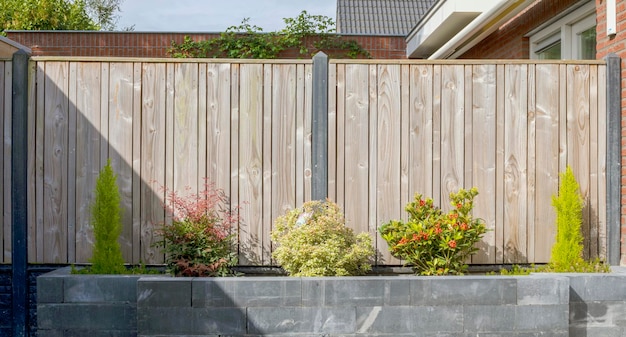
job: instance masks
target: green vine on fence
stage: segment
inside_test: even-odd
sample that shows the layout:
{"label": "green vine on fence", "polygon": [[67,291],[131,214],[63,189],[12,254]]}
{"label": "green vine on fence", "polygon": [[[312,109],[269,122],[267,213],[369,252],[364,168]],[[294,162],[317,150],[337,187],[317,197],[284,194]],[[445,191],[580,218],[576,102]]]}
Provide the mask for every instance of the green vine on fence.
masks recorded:
{"label": "green vine on fence", "polygon": [[372,56],[354,40],[343,39],[340,35],[335,34],[335,24],[332,18],[320,15],[312,15],[303,10],[296,18],[283,18],[286,25],[283,29],[277,32],[264,33],[262,28],[250,23],[248,18],[244,19],[240,25],[227,28],[219,37],[207,40],[195,41],[187,35],[181,43],[173,41],[168,51],[169,56],[176,58],[238,58],[271,59],[279,57],[280,53],[292,48],[297,50],[299,57],[310,57],[318,51],[325,51],[330,57],[339,58],[368,58]]}

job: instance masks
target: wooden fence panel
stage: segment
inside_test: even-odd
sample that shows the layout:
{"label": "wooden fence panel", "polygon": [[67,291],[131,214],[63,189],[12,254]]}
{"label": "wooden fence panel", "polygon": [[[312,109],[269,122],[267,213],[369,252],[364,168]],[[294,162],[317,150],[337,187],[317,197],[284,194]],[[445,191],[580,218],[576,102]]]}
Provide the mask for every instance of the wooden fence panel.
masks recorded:
{"label": "wooden fence panel", "polygon": [[[270,234],[274,218],[310,199],[312,69],[310,60],[278,63],[208,61],[180,62],[123,60],[35,60],[31,77],[33,84],[30,107],[29,200],[29,262],[34,263],[88,263],[93,243],[89,209],[97,176],[106,159],[111,158],[122,194],[124,228],[121,240],[124,258],[131,263],[162,263],[165,257],[154,244],[159,240],[156,229],[167,219],[163,209],[164,189],[186,193],[201,190],[205,177],[228,194],[234,204],[242,204],[242,221],[237,231],[242,265],[272,265]],[[374,237],[380,225],[392,219],[407,218],[403,208],[416,192],[432,198],[445,209],[449,208],[447,195],[461,187],[479,187],[474,214],[485,220],[489,229],[471,262],[478,264],[547,262],[555,232],[551,197],[557,192],[559,175],[568,163],[573,167],[586,202],[584,224],[586,253],[589,257],[606,256],[605,165],[605,66],[600,63],[497,63],[330,61],[329,72],[329,196],[343,207],[348,225],[357,232],[369,231]],[[0,133],[5,142],[0,162],[4,179],[0,202],[4,216],[0,233],[0,264],[10,261],[10,62],[0,62],[0,105],[4,113],[0,121]],[[376,237],[376,246],[384,264],[402,263],[390,256],[384,241]]]}

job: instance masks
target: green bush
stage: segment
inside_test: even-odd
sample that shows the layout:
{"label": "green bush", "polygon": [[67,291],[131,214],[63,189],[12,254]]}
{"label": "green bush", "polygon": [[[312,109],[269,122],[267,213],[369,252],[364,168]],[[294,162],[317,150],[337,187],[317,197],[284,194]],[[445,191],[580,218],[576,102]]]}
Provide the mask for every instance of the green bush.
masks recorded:
{"label": "green bush", "polygon": [[126,273],[126,271],[118,240],[122,230],[121,215],[120,196],[115,174],[112,169],[110,159],[109,159],[101,172],[96,182],[95,193],[95,198],[91,208],[91,222],[93,227],[95,243],[91,260],[92,265],[89,269],[89,273],[96,274],[121,274]]}
{"label": "green bush", "polygon": [[475,187],[469,190],[462,189],[457,193],[451,193],[450,197],[452,208],[448,213],[444,213],[438,208],[433,205],[433,200],[429,198],[423,199],[421,194],[416,194],[414,200],[408,204],[405,208],[409,215],[408,222],[394,220],[382,225],[379,229],[381,236],[388,244],[392,254],[412,265],[416,273],[423,275],[463,274],[467,268],[466,259],[476,251],[475,245],[487,230],[483,221],[472,217],[473,199],[479,193]]}
{"label": "green bush", "polygon": [[554,272],[606,272],[609,268],[598,259],[591,261],[585,261],[583,257],[583,238],[581,230],[582,221],[583,199],[579,191],[579,185],[570,166],[568,166],[565,172],[560,174],[560,182],[558,195],[552,197],[552,204],[556,212],[556,224],[557,230],[555,243],[552,248],[550,261],[543,271]]}
{"label": "green bush", "polygon": [[374,255],[374,250],[371,237],[368,233],[354,234],[353,230],[345,226],[345,219],[338,205],[327,199],[326,201],[312,201],[304,203],[301,208],[295,209],[276,219],[271,235],[271,240],[278,244],[272,255],[275,260],[292,276],[334,276],[361,275],[371,270],[371,260]]}
{"label": "green bush", "polygon": [[231,268],[237,265],[238,260],[233,240],[234,236],[231,232],[232,227],[238,224],[239,220],[238,214],[239,207],[231,208],[229,200],[222,190],[214,188],[213,184],[205,184],[203,190],[198,193],[192,193],[182,196],[174,191],[166,191],[166,209],[172,220],[163,224],[160,233],[163,239],[156,244],[161,246],[166,255],[166,263],[169,271],[176,276],[198,277],[203,276],[226,276],[234,274]]}

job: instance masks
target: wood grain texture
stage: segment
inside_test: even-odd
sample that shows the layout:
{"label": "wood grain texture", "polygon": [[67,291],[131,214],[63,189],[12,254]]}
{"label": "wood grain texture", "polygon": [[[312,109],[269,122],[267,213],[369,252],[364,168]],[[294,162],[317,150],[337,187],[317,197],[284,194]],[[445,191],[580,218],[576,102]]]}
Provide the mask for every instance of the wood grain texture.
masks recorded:
{"label": "wood grain texture", "polygon": [[476,186],[480,193],[475,200],[473,213],[475,217],[483,219],[489,231],[484,235],[482,240],[476,247],[480,249],[472,259],[472,263],[487,264],[494,264],[496,260],[496,215],[494,211],[496,207],[496,168],[497,140],[496,97],[496,65],[473,65],[472,70],[472,138],[473,153],[472,160],[473,165],[472,176],[472,186]]}
{"label": "wood grain texture", "polygon": [[509,263],[527,263],[527,236],[526,227],[527,213],[526,209],[527,195],[527,132],[528,128],[527,107],[527,65],[510,65],[505,67],[505,108],[504,171],[504,191],[505,195],[504,220],[504,238],[505,242],[504,251],[504,262]]}
{"label": "wood grain texture", "polygon": [[439,204],[444,211],[450,210],[449,194],[457,191],[464,186],[464,137],[465,123],[464,119],[465,115],[464,110],[465,106],[464,99],[464,66],[446,66],[442,67],[441,92],[441,193],[441,198]]}
{"label": "wood grain texture", "polygon": [[559,68],[555,65],[537,65],[535,80],[536,85],[535,96],[535,143],[537,144],[534,157],[535,165],[535,207],[535,227],[534,240],[535,252],[534,261],[541,262],[549,262],[552,246],[556,237],[555,214],[551,204],[552,195],[558,191],[559,171],[559,108],[558,91],[559,79],[558,74]]}
{"label": "wood grain texture", "polygon": [[[44,141],[44,154],[47,158],[44,168],[44,234],[44,263],[68,263],[67,247],[68,243],[67,222],[67,192],[68,178],[67,174],[68,152],[68,84],[69,66],[67,62],[55,62],[46,64],[45,70],[44,123],[45,128]],[[6,126],[5,128],[5,140],[6,138]]]}
{"label": "wood grain texture", "polygon": [[369,232],[369,226],[369,145],[369,126],[370,122],[369,115],[369,65],[346,65],[345,76],[345,117],[344,132],[345,136],[344,143],[344,182],[345,186],[344,207],[347,224],[357,232]]}
{"label": "wood grain texture", "polygon": [[[28,163],[27,174],[27,202],[29,206],[29,210],[27,214],[28,238],[27,242],[28,246],[28,263],[36,263],[37,259],[37,226],[36,211],[33,210],[36,204],[36,165],[37,161],[36,157],[37,139],[36,116],[37,110],[37,95],[36,86],[32,84],[37,82],[37,66],[35,62],[29,63],[29,70],[28,79],[29,83],[28,104],[28,150],[27,159]],[[0,98],[4,91],[0,88]],[[0,264],[3,256],[0,252]],[[3,107],[3,103],[0,101],[0,107]],[[0,237],[4,231],[0,230]],[[0,245],[2,245],[2,239],[0,238]]]}
{"label": "wood grain texture", "polygon": [[141,130],[141,188],[140,192],[141,198],[141,221],[140,236],[141,252],[140,259],[147,264],[159,264],[164,262],[164,256],[155,245],[160,239],[157,232],[165,219],[165,215],[163,206],[164,198],[163,187],[167,185],[165,180],[166,160],[166,89],[166,65],[162,63],[142,64],[142,93],[141,101],[142,107]]}
{"label": "wood grain texture", "polygon": [[296,173],[295,169],[296,161],[296,79],[296,65],[274,65],[272,76],[272,189],[272,221],[287,211],[296,208]]}
{"label": "wood grain texture", "polygon": [[[125,261],[132,261],[133,257],[133,171],[132,166],[133,144],[133,111],[134,89],[134,72],[132,63],[111,63],[109,70],[109,100],[108,113],[109,133],[106,137],[109,148],[109,156],[113,170],[117,176],[117,183],[121,198],[121,206],[122,232],[118,241]],[[105,165],[106,160],[100,164]]]}
{"label": "wood grain texture", "polygon": [[101,167],[100,158],[101,143],[104,139],[100,134],[100,124],[101,118],[100,113],[101,67],[99,63],[77,63],[76,108],[78,112],[76,134],[77,139],[76,146],[76,193],[75,197],[76,203],[76,250],[75,261],[87,261],[91,258],[93,243],[93,229],[91,225],[91,215],[90,208],[94,198],[94,192],[96,181]]}
{"label": "wood grain texture", "polygon": [[378,74],[376,86],[378,90],[377,95],[377,122],[372,131],[376,130],[377,145],[376,168],[376,208],[375,227],[369,230],[376,238],[376,247],[385,264],[400,264],[398,260],[393,261],[386,242],[377,233],[377,227],[391,220],[401,219],[403,207],[401,203],[401,142],[402,136],[401,127],[402,123],[401,104],[401,77],[399,65],[379,65],[377,70]]}
{"label": "wood grain texture", "polygon": [[240,89],[239,166],[239,198],[247,202],[241,213],[242,218],[246,220],[239,225],[240,263],[244,265],[261,264],[262,248],[260,242],[263,237],[263,218],[257,215],[262,214],[263,204],[263,178],[262,174],[263,166],[263,81],[264,76],[263,65],[257,64],[251,65],[243,64],[240,68],[240,76],[241,80]]}
{"label": "wood grain texture", "polygon": [[606,67],[600,66],[598,69],[598,78],[596,90],[598,91],[597,108],[598,132],[598,145],[597,152],[598,156],[597,160],[598,164],[598,204],[597,208],[598,218],[598,254],[601,260],[607,261],[606,227],[607,223],[606,203],[607,201],[606,168],[607,146],[607,140],[605,136],[607,132],[607,127],[606,120],[607,116],[606,109],[606,89],[604,84],[606,83]]}

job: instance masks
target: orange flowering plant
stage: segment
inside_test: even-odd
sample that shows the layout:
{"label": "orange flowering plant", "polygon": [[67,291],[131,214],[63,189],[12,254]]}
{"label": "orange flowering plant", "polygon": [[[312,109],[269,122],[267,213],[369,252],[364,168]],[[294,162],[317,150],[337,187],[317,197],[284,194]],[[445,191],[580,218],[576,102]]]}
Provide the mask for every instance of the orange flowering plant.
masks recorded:
{"label": "orange flowering plant", "polygon": [[416,194],[414,200],[405,207],[409,217],[407,222],[394,220],[382,225],[379,229],[381,236],[388,244],[392,255],[405,261],[412,266],[417,274],[430,275],[463,274],[467,269],[466,259],[478,249],[474,246],[487,230],[483,220],[473,217],[471,213],[473,206],[473,199],[479,193],[475,187],[469,190],[460,189],[458,193],[450,193],[451,210],[445,213],[439,208],[434,206],[432,198],[425,198],[420,194]]}

